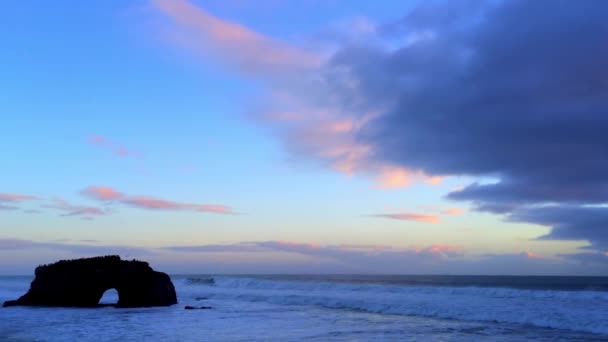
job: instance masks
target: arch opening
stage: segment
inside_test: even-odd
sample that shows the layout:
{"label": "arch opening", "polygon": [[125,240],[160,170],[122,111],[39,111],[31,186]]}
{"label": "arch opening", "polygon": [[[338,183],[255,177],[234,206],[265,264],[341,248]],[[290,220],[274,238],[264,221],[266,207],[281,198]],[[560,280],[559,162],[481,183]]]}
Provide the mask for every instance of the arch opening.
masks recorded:
{"label": "arch opening", "polygon": [[119,300],[119,296],[118,291],[114,288],[110,288],[104,292],[98,303],[99,305],[106,306],[113,305],[113,306],[117,305],[117,304]]}

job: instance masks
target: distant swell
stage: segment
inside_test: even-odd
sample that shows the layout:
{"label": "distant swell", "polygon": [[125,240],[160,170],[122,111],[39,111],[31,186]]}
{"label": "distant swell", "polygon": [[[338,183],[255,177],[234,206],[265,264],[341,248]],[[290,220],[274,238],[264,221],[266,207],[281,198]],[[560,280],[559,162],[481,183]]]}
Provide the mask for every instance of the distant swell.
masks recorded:
{"label": "distant swell", "polygon": [[186,278],[186,284],[191,285],[207,285],[205,286],[215,285],[215,281],[213,277],[206,277],[204,278]]}
{"label": "distant swell", "polygon": [[194,285],[215,285],[203,287],[194,287],[191,296],[205,294],[211,298],[255,302],[265,302],[280,305],[300,305],[342,310],[355,310],[373,313],[432,317],[470,321],[486,321],[517,324],[527,324],[542,327],[608,334],[608,291],[577,291],[529,290],[506,288],[478,287],[452,287],[412,286],[312,281],[286,281],[239,277],[216,277],[214,278],[188,278],[187,283]]}

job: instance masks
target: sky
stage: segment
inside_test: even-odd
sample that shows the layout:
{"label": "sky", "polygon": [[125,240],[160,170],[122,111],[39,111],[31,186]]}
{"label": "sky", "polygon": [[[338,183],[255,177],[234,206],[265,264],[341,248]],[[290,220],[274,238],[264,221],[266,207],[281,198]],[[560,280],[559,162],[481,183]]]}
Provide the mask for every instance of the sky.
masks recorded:
{"label": "sky", "polygon": [[608,43],[608,4],[604,1],[470,1],[264,0],[112,0],[79,2],[58,0],[52,6],[33,0],[9,0],[3,4],[0,63],[0,158],[0,274],[32,274],[34,266],[61,259],[110,254],[147,260],[156,268],[171,273],[333,273],[572,275],[608,275]]}

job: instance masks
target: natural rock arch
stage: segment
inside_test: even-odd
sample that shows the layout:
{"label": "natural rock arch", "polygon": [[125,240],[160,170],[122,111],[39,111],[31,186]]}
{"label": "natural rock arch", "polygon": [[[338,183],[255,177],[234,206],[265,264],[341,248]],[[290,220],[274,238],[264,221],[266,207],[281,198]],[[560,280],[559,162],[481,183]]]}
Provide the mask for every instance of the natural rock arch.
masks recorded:
{"label": "natural rock arch", "polygon": [[119,256],[105,256],[72,260],[63,260],[52,264],[37,267],[35,271],[35,277],[28,292],[17,300],[4,302],[4,306],[24,305],[29,306],[50,306],[93,307],[98,306],[100,300],[105,292],[110,289],[116,289],[119,298],[116,307],[132,307],[165,306],[176,304],[177,298],[174,286],[167,274],[154,271],[146,262],[133,260],[129,261],[121,260]]}

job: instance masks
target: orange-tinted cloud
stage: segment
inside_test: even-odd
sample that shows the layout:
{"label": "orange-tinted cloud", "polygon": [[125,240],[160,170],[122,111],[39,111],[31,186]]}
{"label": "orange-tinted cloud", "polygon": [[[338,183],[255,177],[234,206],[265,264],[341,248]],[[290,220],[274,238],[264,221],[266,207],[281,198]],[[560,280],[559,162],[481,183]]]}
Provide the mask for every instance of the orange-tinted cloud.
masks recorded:
{"label": "orange-tinted cloud", "polygon": [[464,213],[465,211],[464,209],[458,208],[449,208],[447,209],[441,210],[441,214],[448,215],[459,215]]}
{"label": "orange-tinted cloud", "polygon": [[118,200],[124,197],[124,194],[113,189],[109,187],[101,186],[90,186],[81,191],[81,193],[94,199],[106,201]]}
{"label": "orange-tinted cloud", "polygon": [[439,216],[427,214],[415,213],[391,213],[387,214],[377,214],[372,216],[392,219],[396,220],[413,221],[420,222],[431,223],[435,224],[440,222],[442,220]]}
{"label": "orange-tinted cloud", "polygon": [[538,253],[531,251],[525,251],[521,253],[521,255],[527,258],[534,259],[542,258]]}

